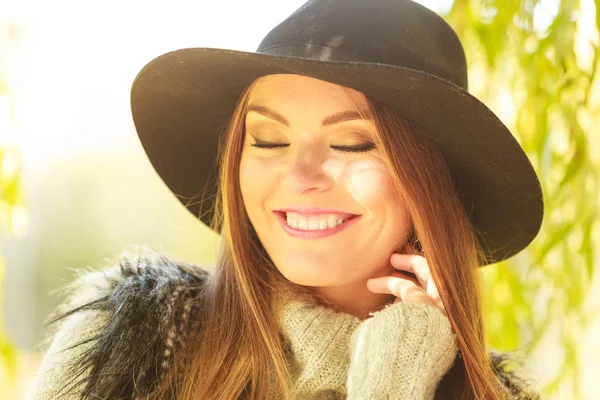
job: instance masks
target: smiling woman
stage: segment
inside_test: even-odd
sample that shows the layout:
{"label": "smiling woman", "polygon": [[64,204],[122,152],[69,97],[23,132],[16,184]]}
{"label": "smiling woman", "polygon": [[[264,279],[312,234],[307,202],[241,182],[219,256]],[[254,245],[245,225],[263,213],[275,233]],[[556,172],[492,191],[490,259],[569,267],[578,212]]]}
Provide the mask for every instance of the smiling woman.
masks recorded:
{"label": "smiling woman", "polygon": [[[400,398],[468,398],[480,387],[490,399],[495,389],[519,398],[536,398],[521,377],[504,375],[499,354],[485,351],[476,268],[486,256],[476,244],[474,232],[458,196],[443,157],[433,141],[384,104],[356,90],[310,77],[292,74],[272,74],[254,80],[241,94],[223,141],[220,181],[223,185],[212,226],[223,226],[224,238],[230,238],[232,268],[236,257],[248,277],[255,275],[271,289],[269,298],[259,299],[272,305],[284,338],[282,352],[292,354],[298,364],[289,371],[281,364],[283,377],[280,390],[297,399],[330,392],[354,398],[384,398],[393,392]],[[228,378],[222,372],[239,369],[244,358],[232,357],[228,368],[207,369],[223,354],[210,349],[242,349],[225,334],[234,326],[209,325],[193,347],[206,349],[205,358],[196,357],[192,368],[198,375],[183,377],[182,387],[196,388],[198,397],[232,397],[226,383],[208,392],[213,380]],[[311,342],[316,339],[349,345],[355,361],[351,363],[344,349],[329,350]],[[214,303],[209,319],[233,310],[225,297]],[[234,272],[221,275],[223,281],[214,283],[224,291],[240,283]],[[425,352],[418,367],[404,357],[411,348]],[[396,363],[389,373],[389,384],[373,384],[382,377],[385,360]],[[358,112],[359,118],[323,125],[331,117]],[[242,281],[249,291],[260,293],[255,280]],[[469,368],[480,368],[478,377],[469,382]],[[339,374],[348,378],[335,385],[327,382]],[[369,151],[351,151],[352,147],[370,145]],[[388,330],[398,322],[402,328],[393,335]],[[256,347],[247,354],[251,360],[258,356]],[[335,219],[341,225],[329,228],[329,218]],[[372,367],[377,378],[364,373]],[[336,333],[329,338],[326,332],[334,327]],[[258,333],[247,333],[247,338],[260,337]],[[265,381],[265,393],[274,389]],[[250,112],[258,103],[261,112]],[[417,367],[416,376],[406,371]],[[277,362],[271,360],[276,375]],[[244,320],[243,313],[233,320]],[[366,346],[371,353],[359,351]]]}
{"label": "smiling woman", "polygon": [[[283,74],[260,78],[252,87],[249,96],[239,170],[240,188],[248,217],[263,247],[284,277],[297,284],[313,287],[318,294],[345,311],[362,319],[366,318],[369,312],[384,305],[390,295],[370,293],[364,282],[369,278],[378,277],[392,273],[388,255],[403,248],[412,230],[411,219],[394,183],[392,174],[383,159],[383,154],[375,145],[377,130],[372,118],[364,119],[355,109],[367,109],[366,96],[340,86],[306,76]],[[285,213],[285,219],[278,215],[277,211]],[[256,184],[256,177],[260,177],[260,185]],[[349,251],[331,251],[336,248]]]}
{"label": "smiling woman", "polygon": [[[486,348],[477,267],[507,258],[525,248],[538,232],[543,210],[539,183],[530,163],[509,131],[484,105],[467,93],[465,56],[455,33],[440,17],[412,1],[311,0],[269,33],[255,54],[217,49],[184,49],[158,57],[141,70],[132,87],[132,109],[138,135],[155,170],[191,212],[223,236],[214,274],[149,251],[141,257],[123,256],[113,269],[84,276],[74,283],[75,293],[57,315],[66,320],[44,363],[37,383],[41,399],[67,392],[87,398],[210,399],[505,399],[537,399],[536,387],[505,361],[511,357]],[[364,41],[364,31],[375,40]]]}

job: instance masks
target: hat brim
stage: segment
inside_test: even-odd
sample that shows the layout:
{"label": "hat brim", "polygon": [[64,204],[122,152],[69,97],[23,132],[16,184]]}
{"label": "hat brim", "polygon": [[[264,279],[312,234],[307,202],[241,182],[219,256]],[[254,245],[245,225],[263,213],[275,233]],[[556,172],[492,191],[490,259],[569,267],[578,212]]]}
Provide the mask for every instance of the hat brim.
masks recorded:
{"label": "hat brim", "polygon": [[269,74],[298,74],[312,77],[355,89],[389,105],[436,142],[451,170],[452,176],[480,243],[487,255],[482,265],[507,259],[525,248],[539,232],[543,216],[543,196],[539,181],[528,158],[509,130],[489,108],[461,87],[430,74],[402,67],[373,63],[326,61],[213,48],[186,48],[167,53],[152,60],[139,73],[132,84],[131,95],[132,116],[141,143],[153,167],[169,188],[194,216],[209,226],[216,192],[216,162],[218,138],[226,128],[240,93],[255,79]]}

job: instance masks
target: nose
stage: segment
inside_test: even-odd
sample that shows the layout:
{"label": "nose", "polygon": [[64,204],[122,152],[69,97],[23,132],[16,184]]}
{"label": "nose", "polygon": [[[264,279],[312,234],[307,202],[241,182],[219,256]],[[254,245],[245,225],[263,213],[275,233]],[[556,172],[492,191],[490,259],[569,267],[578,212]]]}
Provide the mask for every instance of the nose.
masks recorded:
{"label": "nose", "polygon": [[294,194],[300,194],[324,191],[330,188],[334,181],[333,177],[329,175],[324,167],[326,159],[318,150],[307,146],[302,148],[297,148],[295,152],[290,155],[289,162],[286,166],[282,176],[282,187],[287,191]]}

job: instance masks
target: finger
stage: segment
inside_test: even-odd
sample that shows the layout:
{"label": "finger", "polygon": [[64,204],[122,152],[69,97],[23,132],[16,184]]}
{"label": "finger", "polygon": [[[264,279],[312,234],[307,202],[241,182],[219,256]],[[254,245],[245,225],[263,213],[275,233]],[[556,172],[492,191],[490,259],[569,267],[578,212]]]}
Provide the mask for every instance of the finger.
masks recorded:
{"label": "finger", "polygon": [[427,283],[427,287],[426,290],[427,294],[435,300],[439,300],[441,304],[441,298],[438,290],[433,279],[429,279]]}
{"label": "finger", "polygon": [[413,282],[417,285],[421,285],[416,275],[409,273],[410,272],[401,271],[395,270],[397,271],[392,271],[389,276],[393,276],[409,280]]}
{"label": "finger", "polygon": [[436,300],[440,299],[439,292],[431,274],[426,258],[418,255],[394,253],[391,258],[391,265],[395,268],[407,271],[414,273],[420,284],[429,296]]}
{"label": "finger", "polygon": [[416,275],[421,285],[424,289],[427,288],[428,283],[427,282],[432,279],[429,267],[427,261],[424,257],[417,255],[394,253],[390,259],[392,266],[397,269],[408,271]]}
{"label": "finger", "polygon": [[395,302],[400,301],[406,303],[417,303],[428,304],[437,308],[442,311],[443,314],[448,316],[441,300],[436,300],[427,295],[422,288],[415,283],[401,278],[387,276],[384,277],[367,280],[367,286],[369,290],[375,293],[390,293],[397,297]]}
{"label": "finger", "polygon": [[434,305],[433,299],[432,299],[426,294],[424,290],[415,283],[409,280],[398,277],[390,276],[384,277],[367,280],[367,286],[370,291],[377,293],[390,293],[399,298],[404,302],[417,302],[428,303]]}

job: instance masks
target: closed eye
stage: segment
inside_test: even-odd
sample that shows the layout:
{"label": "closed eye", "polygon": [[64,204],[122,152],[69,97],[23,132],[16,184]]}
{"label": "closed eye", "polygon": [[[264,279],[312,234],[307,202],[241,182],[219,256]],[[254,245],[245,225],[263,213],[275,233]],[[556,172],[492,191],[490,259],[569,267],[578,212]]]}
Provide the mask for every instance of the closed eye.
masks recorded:
{"label": "closed eye", "polygon": [[[331,146],[332,149],[343,152],[366,152],[371,150],[376,147],[374,143],[369,142],[358,146]],[[268,149],[281,148],[289,146],[289,144],[260,142],[255,142],[250,145],[257,148]]]}
{"label": "closed eye", "polygon": [[254,143],[251,143],[251,146],[259,148],[263,148],[267,149],[276,148],[285,147],[289,146],[289,144],[285,144],[271,143],[263,142],[259,143],[258,142]]}
{"label": "closed eye", "polygon": [[333,149],[344,152],[367,152],[374,149],[376,147],[374,143],[369,142],[358,146],[331,146]]}

